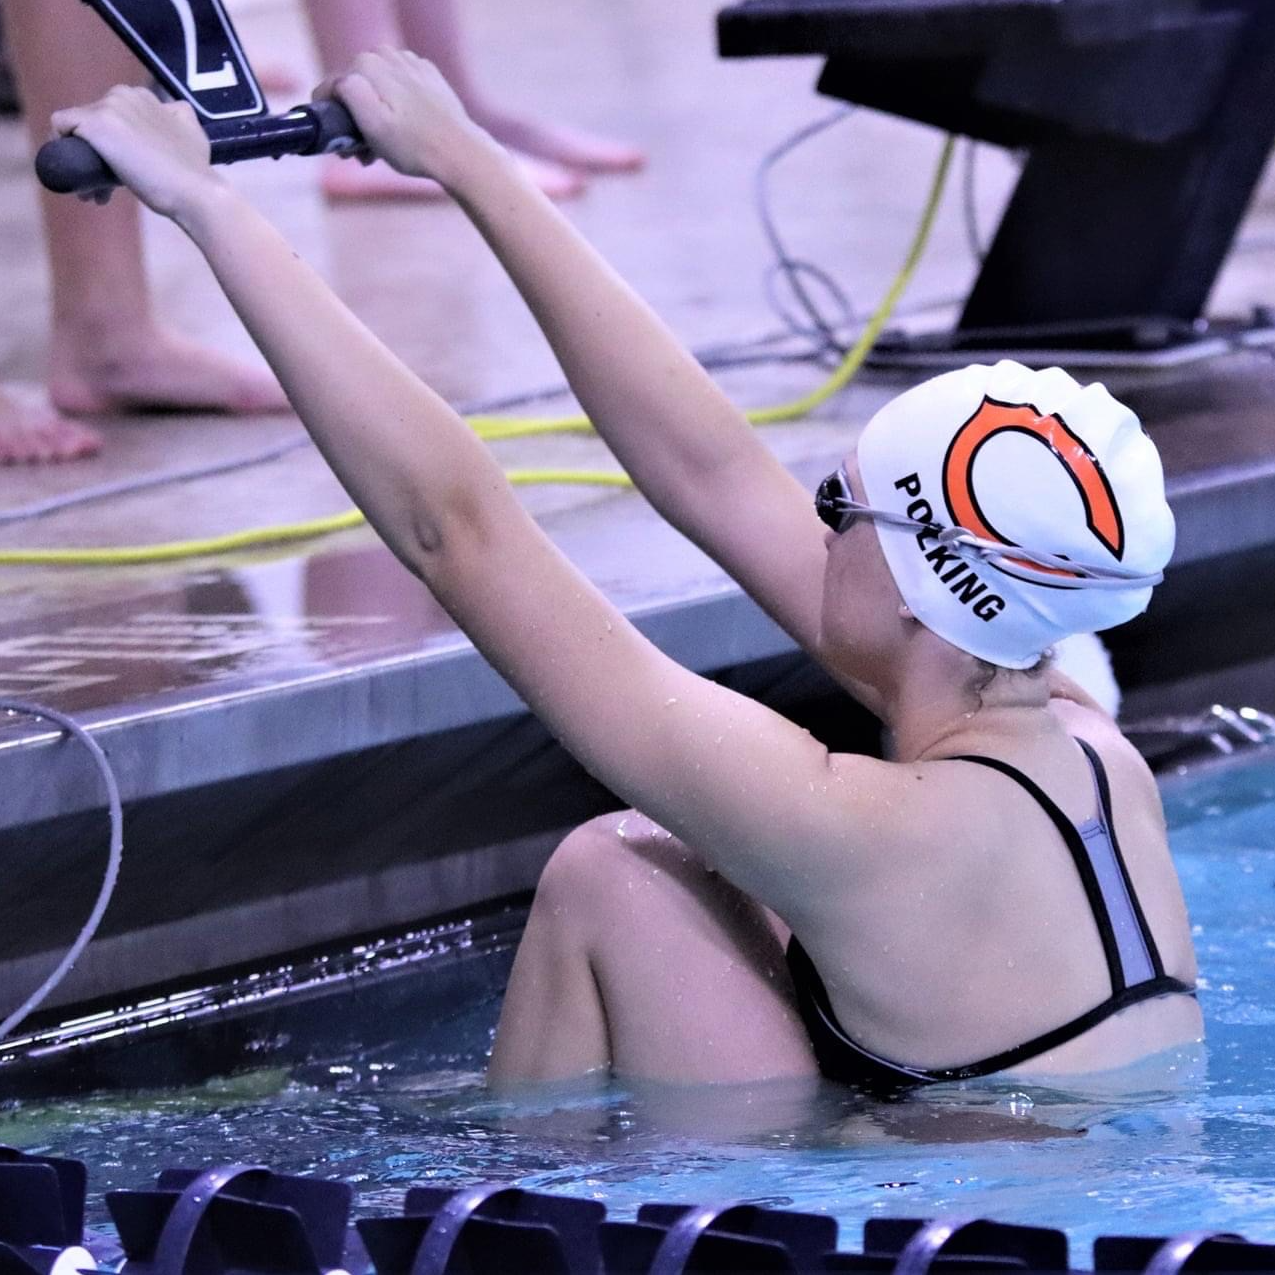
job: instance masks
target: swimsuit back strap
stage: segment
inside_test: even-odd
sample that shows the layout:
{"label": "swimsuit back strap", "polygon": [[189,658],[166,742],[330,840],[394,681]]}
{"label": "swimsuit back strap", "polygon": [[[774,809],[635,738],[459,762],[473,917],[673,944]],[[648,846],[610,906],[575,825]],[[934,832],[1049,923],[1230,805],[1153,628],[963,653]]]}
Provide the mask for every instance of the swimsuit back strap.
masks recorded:
{"label": "swimsuit back strap", "polygon": [[[950,759],[971,762],[995,770],[1013,780],[1033,798],[1054,824],[1068,849],[1087,897],[1099,934],[1108,968],[1113,996],[1120,996],[1129,986],[1164,974],[1145,950],[1143,932],[1134,921],[1132,931],[1126,921],[1128,917],[1141,918],[1141,910],[1131,911],[1134,900],[1122,860],[1113,844],[1108,852],[1103,845],[1092,846],[1093,841],[1110,841],[1106,838],[1084,836],[1055,803],[1033,780],[1013,766],[996,758],[973,755],[964,755]],[[1106,778],[1099,764],[1094,771],[1105,816],[1102,823],[1110,827],[1109,800],[1103,800],[1102,794],[1106,789]],[[1114,921],[1104,885],[1111,890],[1119,922]],[[1085,748],[1085,756],[1093,768],[1096,758]],[[1120,882],[1120,891],[1112,890],[1113,882]]]}
{"label": "swimsuit back strap", "polygon": [[902,1090],[920,1083],[939,1083],[977,1078],[1018,1066],[1070,1041],[1132,1005],[1171,994],[1195,995],[1195,989],[1174,977],[1162,976],[1125,989],[1062,1025],[1016,1046],[967,1065],[927,1068],[899,1063],[882,1057],[853,1040],[844,1030],[832,1008],[826,987],[808,955],[795,936],[790,940],[786,957],[796,986],[800,1011],[810,1033],[822,1072],[831,1078],[880,1092]]}
{"label": "swimsuit back strap", "polygon": [[1165,970],[1158,948],[1136,892],[1120,847],[1115,828],[1109,783],[1105,768],[1097,752],[1086,741],[1076,738],[1077,743],[1085,755],[1092,770],[1101,813],[1102,836],[1088,835],[1085,840],[1102,882],[1104,895],[1116,931],[1127,983],[1131,985],[1144,979],[1165,977]]}

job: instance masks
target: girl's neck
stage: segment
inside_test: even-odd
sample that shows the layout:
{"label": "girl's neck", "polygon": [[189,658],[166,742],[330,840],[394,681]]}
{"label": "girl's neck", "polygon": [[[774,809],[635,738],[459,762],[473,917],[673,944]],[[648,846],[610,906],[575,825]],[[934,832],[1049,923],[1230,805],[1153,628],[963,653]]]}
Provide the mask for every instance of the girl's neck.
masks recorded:
{"label": "girl's neck", "polygon": [[998,671],[986,684],[978,674],[978,665],[954,652],[960,658],[927,662],[908,671],[887,703],[886,725],[891,740],[890,759],[902,762],[930,760],[960,754],[1009,747],[1058,732],[1058,722],[1048,710],[1050,692],[1045,678],[1007,670]]}

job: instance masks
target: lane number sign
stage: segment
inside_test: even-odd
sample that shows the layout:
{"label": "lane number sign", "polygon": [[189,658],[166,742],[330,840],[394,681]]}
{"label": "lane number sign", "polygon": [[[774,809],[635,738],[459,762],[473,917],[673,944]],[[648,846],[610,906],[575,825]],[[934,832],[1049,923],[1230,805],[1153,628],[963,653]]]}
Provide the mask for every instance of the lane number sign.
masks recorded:
{"label": "lane number sign", "polygon": [[187,99],[204,119],[215,120],[254,116],[266,113],[266,104],[222,0],[86,0],[102,16],[171,95]]}

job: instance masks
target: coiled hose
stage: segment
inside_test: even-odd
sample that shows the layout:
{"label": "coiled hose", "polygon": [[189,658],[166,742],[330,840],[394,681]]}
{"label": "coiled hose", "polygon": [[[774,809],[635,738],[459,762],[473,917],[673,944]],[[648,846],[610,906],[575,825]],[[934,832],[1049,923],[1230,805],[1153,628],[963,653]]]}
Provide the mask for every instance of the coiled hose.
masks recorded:
{"label": "coiled hose", "polygon": [[68,974],[97,930],[109,904],[118,880],[123,857],[123,813],[118,784],[103,749],[74,719],[56,710],[41,705],[15,700],[0,700],[0,712],[23,715],[51,722],[86,747],[105,785],[110,823],[110,842],[106,872],[94,907],[73,943],[55,969],[34,993],[0,1023],[0,1043],[10,1037],[19,1025],[49,996]]}

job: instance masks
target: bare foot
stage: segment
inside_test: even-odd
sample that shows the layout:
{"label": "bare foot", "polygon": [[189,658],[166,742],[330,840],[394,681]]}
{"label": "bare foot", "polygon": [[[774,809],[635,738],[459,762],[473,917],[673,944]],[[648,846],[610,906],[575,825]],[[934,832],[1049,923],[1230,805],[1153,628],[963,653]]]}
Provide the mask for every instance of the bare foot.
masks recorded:
{"label": "bare foot", "polygon": [[263,93],[268,96],[281,95],[300,96],[302,92],[302,78],[291,65],[280,62],[262,62],[255,70],[257,82]]}
{"label": "bare foot", "polygon": [[[389,201],[403,200],[442,201],[450,198],[441,185],[429,179],[403,176],[380,160],[366,167],[353,160],[330,156],[323,161],[321,188],[328,202]],[[586,185],[578,173],[520,155],[519,162],[532,181],[551,199],[560,200],[572,198],[582,193]]]}
{"label": "bare foot", "polygon": [[322,193],[329,202],[388,201],[404,200],[443,201],[449,198],[442,186],[430,179],[403,176],[381,160],[366,166],[356,160],[333,155],[323,158],[320,182]]}
{"label": "bare foot", "polygon": [[151,328],[140,333],[128,332],[126,346],[107,350],[103,341],[76,341],[68,333],[54,332],[50,395],[56,407],[69,414],[90,416],[153,412],[249,415],[287,412],[291,409],[282,389],[271,373],[177,336]]}
{"label": "bare foot", "polygon": [[46,404],[28,400],[25,396],[0,388],[0,465],[64,462],[94,455],[101,449],[102,441],[99,434],[66,419]]}
{"label": "bare foot", "polygon": [[645,153],[633,145],[566,126],[488,109],[480,108],[470,114],[499,141],[517,152],[585,173],[633,172],[642,169],[647,161]]}

